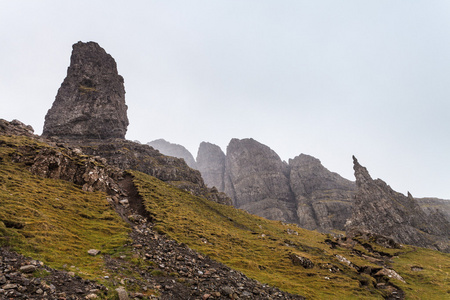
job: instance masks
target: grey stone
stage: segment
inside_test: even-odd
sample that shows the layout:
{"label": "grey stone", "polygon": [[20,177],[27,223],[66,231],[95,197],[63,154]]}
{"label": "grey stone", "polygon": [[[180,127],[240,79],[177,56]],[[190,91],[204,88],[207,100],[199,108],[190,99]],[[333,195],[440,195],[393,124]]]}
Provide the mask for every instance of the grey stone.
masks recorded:
{"label": "grey stone", "polygon": [[87,251],[89,255],[94,256],[98,255],[101,251],[96,249],[91,249]]}
{"label": "grey stone", "polygon": [[67,75],[58,91],[55,101],[45,117],[43,136],[55,136],[67,139],[99,139],[120,138],[124,140],[128,125],[127,108],[125,101],[125,93],[123,77],[118,74],[116,63],[112,57],[95,42],[79,42],[74,44]]}
{"label": "grey stone", "polygon": [[2,286],[2,289],[7,290],[11,289],[15,289],[19,286],[16,284],[6,284]]}
{"label": "grey stone", "polygon": [[119,300],[129,300],[128,294],[126,290],[122,287],[120,287],[116,289],[116,291],[118,294]]}
{"label": "grey stone", "polygon": [[31,273],[35,271],[36,270],[36,266],[32,265],[26,265],[21,267],[20,266],[20,271],[23,273]]}

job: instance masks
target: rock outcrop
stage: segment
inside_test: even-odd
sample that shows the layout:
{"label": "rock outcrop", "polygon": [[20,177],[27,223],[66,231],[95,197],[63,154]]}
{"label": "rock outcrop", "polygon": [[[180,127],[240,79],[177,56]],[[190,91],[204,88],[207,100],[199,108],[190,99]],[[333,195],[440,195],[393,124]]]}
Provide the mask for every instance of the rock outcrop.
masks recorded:
{"label": "rock outcrop", "polygon": [[6,135],[18,135],[32,137],[38,137],[34,134],[34,130],[31,125],[26,125],[20,121],[15,119],[10,122],[7,121],[3,119],[0,119],[0,133]]}
{"label": "rock outcrop", "polygon": [[424,212],[428,215],[432,215],[435,213],[442,213],[446,218],[449,223],[450,221],[450,200],[446,200],[435,198],[415,198],[415,199],[421,207]]}
{"label": "rock outcrop", "polygon": [[102,48],[96,42],[79,42],[74,44],[70,64],[67,75],[58,91],[55,101],[45,117],[43,136],[47,137],[54,136],[66,139],[99,139],[120,138],[124,140],[128,125],[127,108],[125,100],[124,78],[118,74],[115,60]]}
{"label": "rock outcrop", "polygon": [[270,148],[252,139],[231,139],[226,156],[218,146],[204,142],[200,145],[197,157],[197,165],[207,185],[217,187],[219,191],[223,191],[233,199],[234,206],[267,218],[296,223],[302,227],[313,230],[328,231],[333,229],[344,230],[345,221],[351,216],[352,199],[356,189],[356,184],[328,170],[314,157],[302,154],[289,160],[289,164],[283,162],[277,154]]}
{"label": "rock outcrop", "polygon": [[161,152],[162,154],[175,157],[184,159],[187,165],[193,169],[197,169],[197,165],[195,160],[193,156],[184,146],[177,144],[171,143],[163,139],[159,139],[148,143],[147,144]]}
{"label": "rock outcrop", "polygon": [[446,252],[450,252],[450,244],[449,240],[450,228],[450,224],[442,213],[436,212],[431,215],[427,215],[421,208],[416,200],[408,192],[408,197],[395,191],[383,181],[379,179],[373,180],[365,167],[361,166],[355,157],[353,157],[356,182],[358,188],[353,207],[353,213],[347,224],[347,233],[350,235],[354,232],[366,231],[387,236],[391,238],[396,242],[434,249]]}
{"label": "rock outcrop", "polygon": [[226,163],[224,179],[224,192],[232,198],[234,206],[266,218],[274,220],[279,220],[292,223],[297,223],[296,208],[293,194],[290,188],[288,176],[289,172],[288,165],[270,148],[252,139],[232,139],[227,148]]}
{"label": "rock outcrop", "polygon": [[352,208],[352,199],[356,189],[355,183],[343,178],[336,173],[331,172],[324,167],[319,160],[309,155],[302,154],[289,160],[290,174],[290,186],[295,196],[297,207],[298,223],[301,227],[312,230],[316,229],[321,231],[325,231],[335,229],[343,230],[347,219],[351,216]]}
{"label": "rock outcrop", "polygon": [[76,145],[82,149],[83,153],[104,158],[109,165],[113,165],[123,170],[136,170],[148,174],[173,185],[179,188],[190,192],[195,195],[203,197],[222,204],[231,205],[231,199],[224,194],[219,192],[215,189],[206,187],[199,171],[191,168],[187,165],[183,159],[164,155],[150,146],[136,143],[131,141],[116,139],[106,141],[87,140],[77,143],[72,140],[72,145]]}
{"label": "rock outcrop", "polygon": [[225,155],[219,146],[206,142],[202,142],[199,147],[197,157],[197,168],[201,173],[204,180],[207,185],[211,187],[215,187],[222,192],[224,189],[225,158]]}

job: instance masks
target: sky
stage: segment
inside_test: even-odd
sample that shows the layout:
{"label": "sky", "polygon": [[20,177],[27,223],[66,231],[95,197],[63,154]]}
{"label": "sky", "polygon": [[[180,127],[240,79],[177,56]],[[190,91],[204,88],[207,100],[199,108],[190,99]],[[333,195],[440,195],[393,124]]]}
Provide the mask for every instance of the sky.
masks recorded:
{"label": "sky", "polygon": [[285,161],[302,153],[317,157],[326,168],[353,181],[352,155],[356,156],[362,165],[367,167],[373,178],[381,178],[397,191],[406,194],[408,190],[415,197],[450,198],[450,1],[394,1],[390,0],[362,1],[317,0],[313,1],[221,0],[165,1],[62,1],[0,0],[0,117],[9,121],[16,119],[32,126],[41,135],[45,117],[66,74],[73,43],[95,41],[116,59],[119,73],[125,78],[126,99],[130,124],[125,138],[145,143],[161,138],[184,146],[196,157],[199,144],[204,141],[219,145],[224,152],[231,138],[252,138],[270,147]]}

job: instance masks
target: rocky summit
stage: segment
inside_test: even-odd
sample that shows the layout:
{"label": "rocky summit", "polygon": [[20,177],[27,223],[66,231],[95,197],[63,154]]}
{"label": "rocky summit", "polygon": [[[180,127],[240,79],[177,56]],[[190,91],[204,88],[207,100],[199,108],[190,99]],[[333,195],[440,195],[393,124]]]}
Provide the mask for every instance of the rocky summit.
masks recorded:
{"label": "rocky summit", "polygon": [[357,159],[353,156],[357,189],[352,216],[347,223],[347,232],[350,236],[354,232],[366,231],[387,236],[399,243],[414,245],[429,248],[446,252],[450,252],[450,245],[449,241],[450,225],[444,214],[439,211],[435,211],[427,215],[409,192],[407,196],[395,191],[383,181],[380,179],[373,180],[366,168],[360,165]]}
{"label": "rocky summit", "polygon": [[293,223],[297,223],[297,219],[295,205],[292,193],[290,189],[288,176],[289,168],[272,149],[252,139],[232,139],[227,147],[227,151],[225,173],[225,187],[224,192],[232,198],[234,205],[247,211],[273,220],[279,220]]}
{"label": "rocky summit", "polygon": [[199,171],[200,171],[205,182],[208,186],[215,187],[223,192],[224,188],[224,183],[225,159],[225,155],[219,146],[206,142],[202,142],[199,147],[197,155],[197,166]]}
{"label": "rocky summit", "polygon": [[289,160],[290,174],[290,185],[295,197],[297,208],[297,213],[299,220],[299,225],[308,229],[328,230],[335,229],[343,229],[346,221],[351,215],[353,198],[356,188],[355,183],[342,177],[338,173],[331,172],[322,165],[320,160],[308,155],[302,154]]}
{"label": "rocky summit", "polygon": [[197,169],[196,162],[194,158],[190,152],[183,146],[178,144],[174,144],[167,141],[163,139],[158,139],[148,143],[146,144],[161,152],[162,154],[179,158],[183,158],[188,166],[192,168]]}
{"label": "rocky summit", "polygon": [[66,139],[100,139],[119,138],[124,139],[129,122],[127,116],[127,108],[125,100],[124,78],[118,74],[115,60],[102,48],[95,42],[79,42],[74,44],[67,75],[58,91],[55,101],[46,116],[42,136],[49,137],[53,136]]}
{"label": "rocky summit", "polygon": [[355,183],[345,179],[336,173],[331,172],[324,167],[319,160],[311,156],[303,154],[289,160],[288,164],[282,161],[278,155],[270,148],[252,139],[232,139],[225,155],[218,146],[204,142],[200,145],[197,157],[197,164],[206,184],[217,187],[219,191],[223,191],[231,197],[235,206],[266,218],[296,223],[304,228],[325,231],[336,229],[343,230],[346,221],[351,215],[353,196],[356,189]]}

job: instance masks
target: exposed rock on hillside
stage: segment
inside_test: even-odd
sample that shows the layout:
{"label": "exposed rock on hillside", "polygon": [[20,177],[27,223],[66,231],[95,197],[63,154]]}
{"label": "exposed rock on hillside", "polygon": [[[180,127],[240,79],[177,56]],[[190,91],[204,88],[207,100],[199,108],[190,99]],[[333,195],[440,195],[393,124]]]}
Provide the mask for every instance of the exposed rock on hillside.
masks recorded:
{"label": "exposed rock on hillside", "polygon": [[446,200],[435,198],[415,198],[415,199],[427,215],[431,215],[437,212],[438,211],[442,213],[450,223],[450,200]]}
{"label": "exposed rock on hillside", "polygon": [[393,190],[383,181],[379,179],[373,180],[370,176],[366,168],[360,165],[354,156],[354,167],[356,182],[358,189],[355,199],[352,216],[347,225],[347,232],[351,235],[353,231],[367,231],[387,236],[400,243],[408,244],[435,249],[446,252],[450,252],[449,234],[450,232],[450,224],[442,213],[437,212],[432,215],[427,216],[420,207],[415,199],[409,194],[406,196]]}
{"label": "exposed rock on hillside", "polygon": [[179,188],[190,192],[195,195],[204,197],[210,200],[223,204],[231,205],[231,200],[224,193],[220,193],[215,189],[208,188],[204,183],[202,178],[200,172],[189,167],[183,159],[163,155],[158,151],[147,145],[140,144],[126,140],[116,139],[108,142],[104,141],[86,140],[79,143],[78,146],[82,149],[84,153],[105,158],[108,164],[118,167],[124,170],[130,169],[137,170],[150,175],[167,182]]}
{"label": "exposed rock on hillside", "polygon": [[296,208],[294,198],[289,186],[288,171],[288,167],[272,149],[252,139],[232,139],[227,148],[225,175],[225,185],[224,189],[225,193],[231,197],[234,205],[247,211],[273,220],[279,220],[293,223],[297,223]]}
{"label": "exposed rock on hillside", "polygon": [[218,190],[223,191],[224,189],[225,158],[225,155],[219,146],[206,142],[202,142],[199,147],[197,158],[197,168],[201,173],[204,180],[207,185],[211,187],[215,186]]}
{"label": "exposed rock on hillside", "polygon": [[191,153],[183,146],[178,144],[174,144],[166,141],[163,139],[159,139],[148,143],[147,144],[160,151],[162,154],[179,158],[183,158],[188,166],[192,168],[197,169],[197,165]]}
{"label": "exposed rock on hillside", "polygon": [[26,125],[20,121],[16,120],[16,119],[9,122],[3,119],[0,119],[0,133],[7,135],[19,135],[31,137],[36,137],[38,136],[34,135],[34,130],[30,125]]}
{"label": "exposed rock on hillside", "polygon": [[282,161],[276,153],[268,147],[252,139],[232,139],[227,149],[226,157],[218,146],[203,142],[200,146],[197,158],[198,167],[206,183],[211,186],[215,186],[229,195],[233,200],[236,207],[267,218],[296,223],[305,228],[326,231],[333,229],[343,230],[347,218],[351,216],[351,206],[356,187],[354,183],[341,177],[337,174],[329,171],[314,157],[303,154],[289,161],[289,165]]}
{"label": "exposed rock on hillside", "polygon": [[351,215],[352,198],[356,189],[355,183],[345,179],[336,173],[331,172],[324,167],[319,160],[311,156],[301,154],[301,155],[289,160],[290,172],[290,184],[297,202],[297,212],[300,226],[309,229],[327,230],[336,229],[343,230],[346,221]]}
{"label": "exposed rock on hillside", "polygon": [[127,107],[125,103],[125,93],[123,77],[118,74],[116,64],[113,58],[108,54],[97,43],[91,42],[85,43],[79,42],[73,45],[71,60],[67,75],[59,89],[52,107],[46,115],[43,132],[43,136],[55,136],[67,139],[95,139],[124,138],[129,124],[127,116]]}

